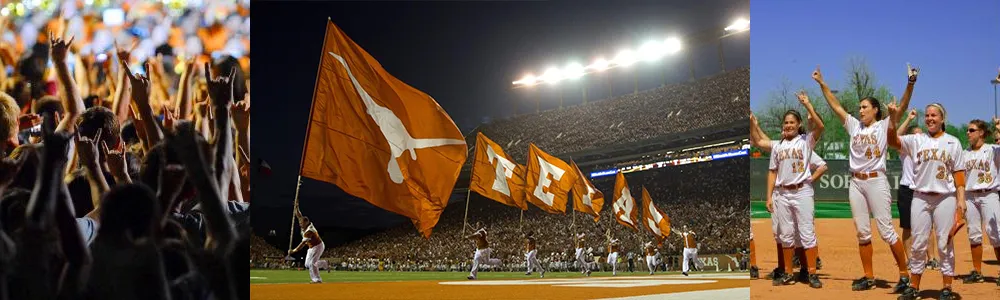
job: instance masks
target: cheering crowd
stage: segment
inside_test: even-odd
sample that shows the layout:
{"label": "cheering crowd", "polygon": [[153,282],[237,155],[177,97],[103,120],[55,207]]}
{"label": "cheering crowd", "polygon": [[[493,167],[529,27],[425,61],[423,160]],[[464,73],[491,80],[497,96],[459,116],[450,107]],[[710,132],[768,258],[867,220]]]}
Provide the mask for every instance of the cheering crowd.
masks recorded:
{"label": "cheering crowd", "polygon": [[[538,114],[523,115],[487,124],[480,128],[483,133],[501,145],[506,153],[519,161],[523,161],[527,155],[528,144],[532,143],[552,154],[560,154],[646,140],[653,138],[725,124],[744,119],[749,112],[749,94],[750,72],[748,67],[708,77],[693,82],[670,85],[610,99],[558,110],[545,111]],[[475,145],[474,133],[470,145]]]}
{"label": "cheering crowd", "polygon": [[236,283],[236,276],[249,273],[242,250],[249,246],[249,163],[249,4],[211,3],[203,7],[178,8],[157,3],[130,3],[121,8],[127,13],[121,25],[102,22],[99,9],[69,0],[54,11],[32,10],[25,16],[0,19],[0,59],[6,72],[0,72],[0,156],[0,229],[0,299],[250,299],[248,286]]}
{"label": "cheering crowd", "polygon": [[[749,237],[749,229],[738,225],[749,223],[747,195],[749,186],[743,178],[749,167],[749,160],[742,158],[733,158],[630,173],[626,175],[632,190],[639,191],[643,185],[648,189],[655,204],[670,217],[672,226],[686,225],[699,235],[700,254],[734,254],[745,248]],[[519,210],[473,194],[469,203],[468,218],[470,223],[482,222],[489,233],[494,258],[500,258],[503,263],[499,268],[508,271],[525,271],[523,232],[533,232],[539,249],[539,259],[543,266],[555,270],[569,270],[574,260],[572,234],[585,233],[586,245],[592,257],[589,261],[606,257],[607,246],[605,234],[609,228],[615,238],[621,240],[623,252],[621,256],[624,262],[630,252],[634,254],[637,269],[644,270],[646,264],[641,262],[643,244],[654,239],[644,229],[637,233],[613,222],[613,211],[610,206],[614,175],[594,180],[599,190],[605,191],[605,203],[599,222],[595,223],[591,217],[581,214],[575,216],[551,214],[532,208],[525,212],[522,220]],[[469,263],[474,244],[461,238],[463,230],[464,202],[449,204],[429,240],[412,234],[412,227],[407,224],[376,233],[345,245],[328,249],[324,257],[336,266],[342,262],[355,266],[354,270],[366,269],[375,270],[380,263],[384,269],[401,270],[463,270]],[[665,255],[679,255],[683,244],[679,236],[671,234],[659,250]],[[718,189],[719,185],[733,188]]]}

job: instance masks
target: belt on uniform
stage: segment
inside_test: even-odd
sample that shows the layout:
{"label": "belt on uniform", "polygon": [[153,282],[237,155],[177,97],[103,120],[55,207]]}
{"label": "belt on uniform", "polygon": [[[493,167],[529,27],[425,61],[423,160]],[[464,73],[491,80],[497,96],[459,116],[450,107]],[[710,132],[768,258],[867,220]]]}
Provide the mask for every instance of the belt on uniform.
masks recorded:
{"label": "belt on uniform", "polygon": [[979,190],[975,190],[967,191],[970,193],[991,193],[996,191],[993,189],[977,189]]}
{"label": "belt on uniform", "polygon": [[804,182],[802,183],[790,185],[784,185],[780,186],[781,188],[791,190],[796,190],[802,188],[805,184]]}
{"label": "belt on uniform", "polygon": [[865,180],[878,177],[878,172],[859,172],[857,173],[853,173],[853,177],[861,180]]}
{"label": "belt on uniform", "polygon": [[932,196],[938,196],[942,195],[942,193],[932,192],[925,192],[915,191],[915,193],[917,193]]}

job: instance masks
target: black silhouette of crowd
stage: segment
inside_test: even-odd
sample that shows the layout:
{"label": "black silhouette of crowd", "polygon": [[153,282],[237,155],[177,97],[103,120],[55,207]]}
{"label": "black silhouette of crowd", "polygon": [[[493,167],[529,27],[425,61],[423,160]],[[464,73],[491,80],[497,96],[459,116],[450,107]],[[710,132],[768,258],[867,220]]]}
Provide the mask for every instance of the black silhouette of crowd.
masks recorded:
{"label": "black silhouette of crowd", "polygon": [[206,3],[202,6],[181,7],[152,1],[129,3],[122,24],[104,24],[100,16],[107,3],[90,5],[80,1],[62,1],[53,9],[29,6],[27,15],[0,16],[0,72],[0,86],[0,290],[1,299],[249,299],[249,287],[236,279],[249,273],[246,250],[249,245],[249,183],[249,2]]}

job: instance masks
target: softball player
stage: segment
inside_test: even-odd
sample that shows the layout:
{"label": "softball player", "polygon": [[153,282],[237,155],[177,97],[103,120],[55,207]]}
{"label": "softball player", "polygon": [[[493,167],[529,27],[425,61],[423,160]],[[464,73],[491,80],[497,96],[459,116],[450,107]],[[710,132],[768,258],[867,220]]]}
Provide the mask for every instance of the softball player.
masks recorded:
{"label": "softball player", "polygon": [[[770,153],[772,144],[769,138],[766,134],[760,127],[755,116],[751,113],[751,145],[760,148],[762,151]],[[784,272],[784,263],[781,249],[782,249],[778,225],[778,220],[775,214],[771,214],[772,220],[772,230],[778,251],[778,267],[766,276],[769,279],[779,278]],[[810,156],[809,167],[812,174],[809,180],[810,183],[815,182],[825,173],[828,168],[825,161],[813,151]],[[750,242],[751,252],[751,278],[755,279],[759,277],[759,270],[756,266],[755,248],[753,238],[753,234],[751,230]],[[801,240],[796,231],[795,246],[795,256],[802,257],[806,256]],[[806,264],[802,264],[802,269],[800,272],[801,281],[808,282],[808,270]],[[816,261],[816,268],[819,269],[818,243],[818,238],[816,249],[817,254]]]}
{"label": "softball player", "polygon": [[526,257],[527,271],[525,275],[531,275],[533,269],[537,268],[540,272],[540,277],[544,279],[545,269],[538,263],[536,255],[537,257],[536,241],[534,237],[532,232],[528,232],[525,237],[526,249]]}
{"label": "softball player", "polygon": [[[982,255],[983,227],[986,227],[986,232],[995,253],[1000,259],[1000,232],[998,232],[998,217],[1000,217],[1000,198],[998,198],[997,190],[1000,185],[994,178],[1000,168],[1000,146],[993,144],[985,144],[985,138],[991,133],[988,125],[983,121],[978,119],[969,122],[967,133],[970,148],[963,153],[963,163],[968,176],[971,180],[966,186],[967,199],[965,215],[968,226],[968,232],[972,253],[974,271],[964,279],[964,283],[981,283],[985,281],[981,273]],[[1000,125],[1000,120],[994,119],[995,126]]]}
{"label": "softball player", "polygon": [[[850,171],[852,176],[849,187],[849,201],[857,233],[860,254],[865,277],[855,280],[852,285],[852,291],[867,290],[875,287],[874,274],[872,260],[873,254],[871,222],[869,215],[874,217],[880,236],[889,245],[898,268],[900,279],[894,289],[894,293],[903,292],[910,278],[906,268],[907,262],[905,248],[893,227],[891,208],[892,202],[889,185],[886,175],[886,161],[887,139],[890,120],[885,117],[878,100],[872,96],[861,99],[859,107],[859,119],[847,113],[825,82],[818,66],[811,76],[820,86],[827,102],[841,121],[850,137]],[[908,66],[908,85],[904,93],[900,109],[906,111],[918,71]]]}
{"label": "softball player", "polygon": [[[899,212],[899,219],[904,245],[911,245],[910,207],[913,199],[913,189],[912,191],[914,173],[913,168],[913,161],[909,156],[901,155],[902,172],[897,193],[897,200],[896,205]],[[915,109],[911,109],[910,113],[897,130],[897,135],[902,136],[909,134],[919,134],[923,132],[921,128],[915,125],[911,126],[908,124],[916,118],[917,114]],[[936,252],[928,250],[926,254],[928,258],[926,268],[935,269],[939,266],[936,256]],[[937,243],[935,238],[932,234],[929,240],[928,249],[935,248]],[[911,256],[908,252],[906,256]]]}
{"label": "softball player", "polygon": [[767,182],[767,207],[777,220],[782,246],[781,253],[785,273],[775,278],[774,285],[786,285],[795,283],[791,268],[791,261],[796,235],[800,238],[807,255],[807,262],[813,262],[808,269],[810,286],[816,288],[823,287],[815,272],[816,251],[815,247],[816,239],[813,220],[814,216],[813,190],[808,181],[812,174],[807,166],[816,143],[823,132],[824,125],[803,91],[796,96],[810,114],[812,131],[806,135],[802,126],[802,118],[796,110],[790,110],[783,115],[782,139],[771,144],[772,151]]}
{"label": "softball player", "polygon": [[[909,263],[912,276],[910,284],[898,299],[903,300],[917,299],[921,277],[926,259],[927,240],[933,224],[939,242],[937,246],[941,260],[941,269],[943,284],[940,299],[953,299],[954,295],[951,290],[951,285],[954,275],[954,245],[950,238],[962,225],[961,215],[965,210],[965,167],[962,163],[964,155],[959,140],[953,136],[946,133],[943,129],[947,111],[939,104],[935,103],[926,106],[925,121],[928,133],[900,136],[894,130],[888,141],[889,145],[900,150],[901,155],[909,156],[915,162],[914,197],[911,206],[911,221],[913,240],[910,251],[912,258]],[[894,102],[888,106],[892,120],[890,125],[895,124],[898,116]]]}

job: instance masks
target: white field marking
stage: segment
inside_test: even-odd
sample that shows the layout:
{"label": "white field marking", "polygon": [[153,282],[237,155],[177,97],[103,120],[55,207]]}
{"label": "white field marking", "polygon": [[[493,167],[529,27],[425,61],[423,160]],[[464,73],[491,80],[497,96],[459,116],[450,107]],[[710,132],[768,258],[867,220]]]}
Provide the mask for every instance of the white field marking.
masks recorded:
{"label": "white field marking", "polygon": [[268,278],[266,277],[256,277],[250,276],[250,280],[265,280]]}
{"label": "white field marking", "polygon": [[447,285],[461,285],[465,286],[476,285],[504,286],[509,285],[546,285],[566,287],[615,287],[619,288],[640,287],[667,285],[702,284],[718,282],[714,280],[673,280],[661,278],[657,279],[653,278],[642,280],[624,280],[600,278],[594,278],[590,279],[584,278],[569,280],[509,280],[459,281],[441,282],[438,284]]}
{"label": "white field marking", "polygon": [[661,294],[636,296],[616,298],[606,298],[600,300],[638,300],[671,299],[702,300],[727,299],[750,299],[750,290],[749,286],[744,288],[736,288],[712,290],[693,291]]}

